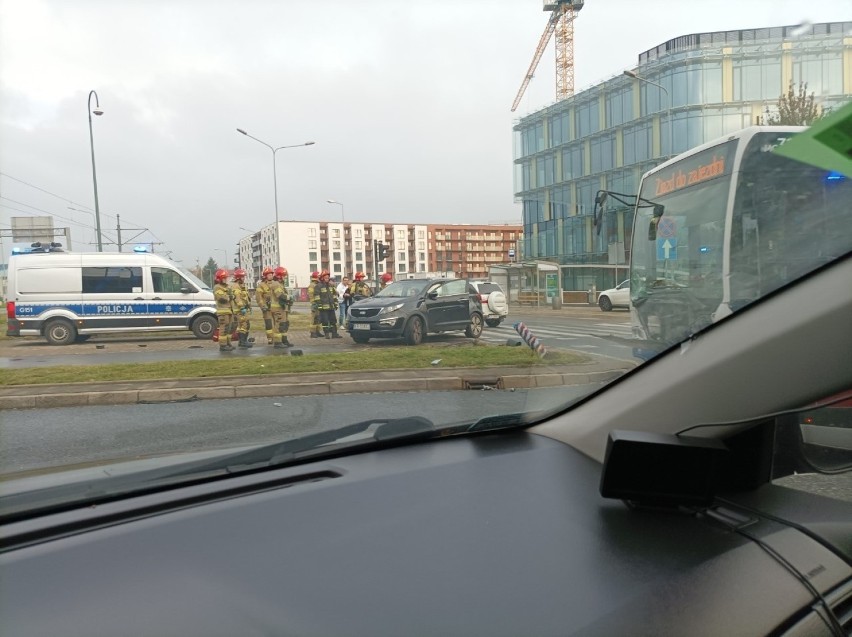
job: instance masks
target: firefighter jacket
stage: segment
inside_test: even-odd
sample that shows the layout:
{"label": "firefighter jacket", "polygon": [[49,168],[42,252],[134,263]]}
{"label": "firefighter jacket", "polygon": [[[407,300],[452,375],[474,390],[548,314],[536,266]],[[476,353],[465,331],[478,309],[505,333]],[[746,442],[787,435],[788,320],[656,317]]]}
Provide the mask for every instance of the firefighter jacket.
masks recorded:
{"label": "firefighter jacket", "polygon": [[217,314],[233,315],[234,311],[234,292],[227,284],[221,283],[216,283],[213,288],[214,297],[216,304],[216,310]]}
{"label": "firefighter jacket", "polygon": [[354,301],[355,300],[359,300],[362,298],[373,296],[369,286],[362,281],[357,281],[352,283],[350,287],[350,293]]}
{"label": "firefighter jacket", "polygon": [[272,299],[271,287],[272,281],[267,281],[264,279],[258,283],[256,290],[256,302],[262,311],[268,311],[271,309]]}
{"label": "firefighter jacket", "polygon": [[236,282],[231,287],[234,299],[233,303],[234,313],[246,314],[251,311],[251,299],[250,294],[244,283]]}
{"label": "firefighter jacket", "polygon": [[269,283],[271,297],[273,306],[276,306],[281,309],[285,310],[289,310],[292,305],[292,298],[282,281],[274,280]]}
{"label": "firefighter jacket", "polygon": [[335,286],[330,283],[318,282],[314,288],[311,298],[312,308],[319,310],[337,310],[339,306],[338,303],[338,295]]}

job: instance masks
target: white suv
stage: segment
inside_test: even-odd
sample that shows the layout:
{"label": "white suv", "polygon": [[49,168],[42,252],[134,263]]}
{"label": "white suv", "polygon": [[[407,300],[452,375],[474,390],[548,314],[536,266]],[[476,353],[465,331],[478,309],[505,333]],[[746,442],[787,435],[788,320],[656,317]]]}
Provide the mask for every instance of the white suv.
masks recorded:
{"label": "white suv", "polygon": [[615,287],[601,292],[598,299],[598,304],[601,310],[606,312],[611,310],[615,307],[619,307],[630,308],[630,293],[629,280],[625,280]]}
{"label": "white suv", "polygon": [[499,284],[488,281],[471,281],[471,284],[476,290],[479,295],[484,315],[485,323],[490,327],[497,327],[508,315],[508,305],[505,294]]}

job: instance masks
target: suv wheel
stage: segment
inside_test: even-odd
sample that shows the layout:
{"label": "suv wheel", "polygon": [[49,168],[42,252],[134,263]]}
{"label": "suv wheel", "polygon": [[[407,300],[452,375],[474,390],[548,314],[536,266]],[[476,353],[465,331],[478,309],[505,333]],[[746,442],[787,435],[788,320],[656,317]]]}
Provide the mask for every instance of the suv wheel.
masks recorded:
{"label": "suv wheel", "polygon": [[605,296],[601,296],[598,303],[601,310],[605,312],[611,311],[613,306],[609,298]]}
{"label": "suv wheel", "polygon": [[414,316],[409,321],[404,330],[404,334],[403,335],[405,340],[408,345],[417,345],[421,343],[423,339],[423,321],[418,316]]}
{"label": "suv wheel", "polygon": [[478,339],[483,331],[483,320],[481,314],[475,313],[471,315],[470,323],[465,330],[465,335],[469,338]]}

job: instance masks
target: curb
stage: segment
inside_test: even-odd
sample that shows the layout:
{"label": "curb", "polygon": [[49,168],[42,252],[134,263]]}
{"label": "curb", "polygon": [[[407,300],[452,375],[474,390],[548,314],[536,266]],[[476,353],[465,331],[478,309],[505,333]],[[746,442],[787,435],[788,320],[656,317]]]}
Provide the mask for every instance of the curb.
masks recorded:
{"label": "curb", "polygon": [[633,365],[608,365],[599,363],[591,366],[598,368],[581,372],[570,371],[583,366],[571,366],[559,371],[553,368],[542,374],[521,373],[523,368],[457,368],[426,376],[422,375],[424,370],[397,370],[389,374],[390,378],[377,378],[375,373],[365,379],[361,372],[319,374],[312,379],[306,379],[305,375],[283,378],[255,376],[164,380],[131,382],[123,381],[40,386],[32,385],[2,388],[0,395],[0,410],[180,402],[211,399],[347,394],[352,393],[439,391],[491,388],[498,389],[524,389],[603,382],[619,377]]}

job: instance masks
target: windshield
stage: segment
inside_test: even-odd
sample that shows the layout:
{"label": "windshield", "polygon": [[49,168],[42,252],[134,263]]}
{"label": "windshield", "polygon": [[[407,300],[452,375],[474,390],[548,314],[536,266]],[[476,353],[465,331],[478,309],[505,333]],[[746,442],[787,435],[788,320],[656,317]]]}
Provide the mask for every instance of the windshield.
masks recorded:
{"label": "windshield", "polygon": [[376,297],[407,297],[420,295],[425,289],[427,282],[422,280],[406,280],[393,283],[376,293]]}
{"label": "windshield", "polygon": [[207,284],[190,271],[184,268],[177,266],[183,276],[196,285],[200,289],[209,290],[210,288]]}
{"label": "windshield", "polygon": [[[851,175],[776,155],[775,150],[848,104],[851,98],[848,3],[834,0],[808,7],[765,0],[717,3],[712,31],[701,14],[671,0],[619,4],[617,21],[607,0],[582,1],[570,50],[563,22],[554,82],[554,41],[535,49],[543,29],[550,38],[555,3],[462,0],[410,3],[387,0],[342,1],[92,2],[88,0],[0,0],[0,290],[6,309],[0,324],[0,481],[36,476],[273,445],[368,422],[364,430],[319,447],[376,439],[377,423],[420,416],[436,431],[463,431],[477,422],[524,428],[615,388],[626,378],[652,370],[648,360],[760,303],[852,250]],[[13,247],[56,241],[64,251],[11,256]],[[198,289],[186,290],[173,269]]]}

